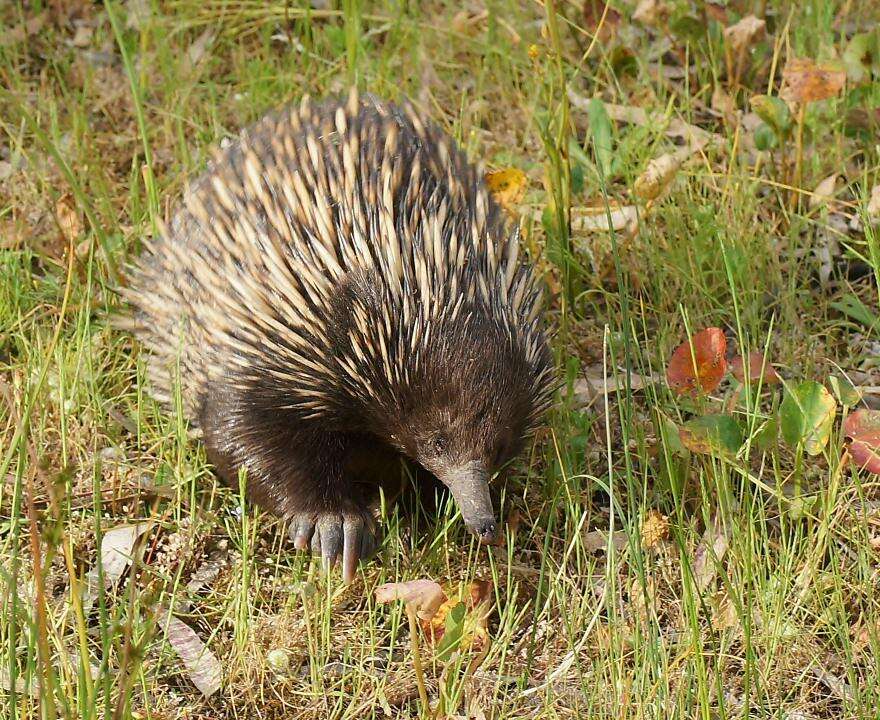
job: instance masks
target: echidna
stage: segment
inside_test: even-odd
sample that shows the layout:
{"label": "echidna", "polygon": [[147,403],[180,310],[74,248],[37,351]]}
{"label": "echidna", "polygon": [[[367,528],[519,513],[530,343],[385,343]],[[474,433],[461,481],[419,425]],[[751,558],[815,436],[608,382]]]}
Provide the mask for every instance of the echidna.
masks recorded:
{"label": "echidna", "polygon": [[235,485],[243,469],[251,498],[291,520],[296,548],[313,547],[330,566],[341,553],[345,580],[353,579],[358,561],[374,547],[372,511],[382,485],[399,473],[400,458],[419,464],[449,488],[468,528],[486,543],[495,539],[496,527],[488,486],[490,475],[513,458],[551,400],[552,366],[540,310],[540,291],[532,269],[520,258],[518,233],[508,229],[501,211],[455,142],[411,108],[352,93],[347,100],[308,101],[264,117],[218,154],[185,194],[182,206],[133,267],[126,296],[134,308],[128,324],[149,351],[148,372],[155,397],[170,403],[178,390],[186,416],[203,439],[210,460],[223,480]]}

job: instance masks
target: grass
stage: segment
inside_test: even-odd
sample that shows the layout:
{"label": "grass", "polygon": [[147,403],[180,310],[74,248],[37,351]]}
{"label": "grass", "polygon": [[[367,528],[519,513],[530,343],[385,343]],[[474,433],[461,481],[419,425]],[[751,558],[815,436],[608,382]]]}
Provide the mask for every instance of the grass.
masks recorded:
{"label": "grass", "polygon": [[[880,705],[880,490],[876,478],[847,464],[839,421],[825,450],[815,457],[758,433],[777,412],[784,390],[750,388],[743,400],[728,381],[708,399],[677,397],[660,381],[638,390],[634,379],[583,408],[573,388],[600,363],[645,377],[663,372],[674,347],[704,326],[721,326],[738,349],[765,350],[789,385],[846,373],[856,385],[877,387],[878,243],[864,210],[878,175],[876,66],[831,99],[806,105],[799,130],[770,153],[757,153],[748,114],[751,96],[778,90],[781,70],[790,57],[839,58],[853,36],[880,20],[871,0],[763,1],[768,33],[736,60],[720,34],[753,4],[729,1],[725,10],[676,0],[666,21],[648,26],[630,20],[635,3],[614,2],[594,41],[604,5],[568,2],[292,3],[240,0],[12,4],[0,8],[0,666],[0,718],[430,717],[416,685],[408,617],[401,606],[377,604],[372,593],[380,583],[430,577],[452,594],[476,578],[492,581],[491,643],[477,668],[468,649],[441,663],[421,637],[429,702],[451,718],[874,718]],[[487,550],[470,541],[452,507],[385,507],[380,555],[346,588],[293,550],[279,521],[242,502],[239,489],[220,487],[179,414],[151,401],[136,347],[109,324],[121,270],[216,144],[279,103],[343,90],[351,83],[389,98],[409,97],[490,168],[518,167],[529,179],[518,207],[530,251],[547,280],[562,390],[546,427],[513,469],[499,513],[507,520],[507,545]],[[701,127],[721,137],[685,162],[663,196],[639,207],[638,232],[586,232],[577,223],[589,206],[609,213],[633,202],[632,187],[650,160],[677,148],[659,124],[602,123],[609,103],[642,108]],[[750,439],[735,458],[681,452],[673,425],[723,407],[731,408]],[[166,640],[162,608],[171,608],[221,661],[223,687],[206,699]],[[147,520],[130,562],[106,588],[98,548],[108,530]],[[817,184],[839,172],[834,204],[811,201]],[[603,99],[592,123],[567,93]]]}

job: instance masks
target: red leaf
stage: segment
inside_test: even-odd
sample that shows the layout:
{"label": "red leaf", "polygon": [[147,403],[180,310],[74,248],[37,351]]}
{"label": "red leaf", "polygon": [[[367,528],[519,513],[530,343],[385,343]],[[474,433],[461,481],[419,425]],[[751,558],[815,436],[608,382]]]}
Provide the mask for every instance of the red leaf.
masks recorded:
{"label": "red leaf", "polygon": [[[748,357],[749,375],[749,381],[756,383],[761,380],[765,384],[775,384],[780,382],[780,379],[771,363],[765,360],[764,355],[760,352],[754,351],[749,353]],[[730,370],[734,377],[740,382],[745,382],[745,371],[743,357],[737,354],[730,362]],[[763,374],[763,380],[760,379]]]}
{"label": "red leaf", "polygon": [[712,327],[705,329],[694,335],[691,343],[685,342],[676,349],[667,368],[667,379],[671,388],[678,394],[700,392],[710,393],[718,387],[726,370],[726,339],[721,329]]}
{"label": "red leaf", "polygon": [[860,409],[849,415],[843,425],[844,435],[852,440],[849,449],[850,455],[858,466],[875,474],[880,474],[880,411]]}

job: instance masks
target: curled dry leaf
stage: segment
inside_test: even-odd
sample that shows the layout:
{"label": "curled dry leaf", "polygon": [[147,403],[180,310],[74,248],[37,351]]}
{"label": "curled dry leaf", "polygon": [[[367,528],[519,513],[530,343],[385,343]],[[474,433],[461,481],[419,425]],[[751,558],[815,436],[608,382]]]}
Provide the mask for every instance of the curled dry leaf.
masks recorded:
{"label": "curled dry leaf", "polygon": [[646,26],[655,26],[669,16],[670,12],[669,6],[662,0],[641,0],[635,9],[632,16],[633,21]]}
{"label": "curled dry leaf", "polygon": [[218,691],[221,685],[222,671],[219,660],[205,645],[195,632],[181,620],[165,611],[164,618],[168,641],[182,661],[189,678],[196,687],[205,697],[209,697]]}
{"label": "curled dry leaf", "polygon": [[751,382],[756,383],[760,381],[764,384],[775,384],[780,382],[780,377],[776,372],[774,367],[767,361],[762,353],[758,351],[753,351],[748,354],[748,362],[745,363],[742,355],[738,355],[733,358],[730,363],[730,370],[733,376],[741,383],[745,382],[746,376],[746,364],[748,365],[748,377]]}
{"label": "curled dry leaf", "polygon": [[749,15],[744,17],[738,22],[724,29],[724,38],[734,52],[739,53],[747,49],[757,41],[763,35],[766,25],[765,21],[753,15]]}
{"label": "curled dry leaf", "polygon": [[845,70],[829,65],[819,65],[810,59],[796,58],[788,62],[783,71],[783,79],[786,85],[785,94],[786,99],[796,102],[805,103],[823,100],[837,95],[844,86],[846,78]]}
{"label": "curled dry leaf", "polygon": [[510,212],[515,211],[517,203],[521,201],[525,193],[527,182],[527,178],[524,172],[517,168],[509,168],[501,170],[488,172],[484,177],[487,187],[497,202]]}
{"label": "curled dry leaf", "polygon": [[100,589],[100,573],[103,572],[104,587],[108,588],[112,586],[119,580],[126,569],[132,563],[132,555],[136,541],[141,535],[152,527],[152,522],[144,522],[131,525],[118,526],[105,532],[102,538],[100,554],[100,568],[96,566],[89,570],[85,578],[82,599],[83,608],[86,612],[92,607]]}
{"label": "curled dry leaf", "polygon": [[696,549],[692,566],[696,584],[700,592],[704,591],[716,576],[716,564],[723,560],[729,545],[729,539],[718,516],[714,516],[711,526],[707,527],[704,533],[700,544]]}
{"label": "curled dry leaf", "polygon": [[621,206],[611,201],[610,206],[610,213],[603,207],[572,208],[571,226],[574,231],[591,232],[626,231],[629,235],[634,235],[638,227],[638,209],[634,206]]}
{"label": "curled dry leaf", "polygon": [[692,344],[688,342],[683,343],[675,350],[667,369],[667,380],[671,388],[678,394],[700,392],[709,393],[716,389],[720,383],[726,370],[726,339],[722,330],[718,328],[710,327],[699,332],[692,337]]}
{"label": "curled dry leaf", "polygon": [[809,201],[809,206],[814,209],[827,204],[833,199],[838,177],[838,173],[834,173],[824,179],[817,185],[812,194]]}
{"label": "curled dry leaf", "polygon": [[[614,375],[604,376],[605,368],[600,364],[585,367],[583,377],[577,379],[574,383],[573,390],[576,407],[589,407],[598,399],[610,394],[626,390],[626,371],[617,371]],[[657,381],[656,377],[651,376],[647,377],[631,372],[629,378],[630,390],[634,392],[642,390],[647,385]]]}
{"label": "curled dry leaf", "polygon": [[636,196],[644,200],[652,200],[658,197],[669,185],[676,174],[681,164],[681,159],[677,154],[667,153],[651,160],[644,171],[636,180],[634,184],[634,192]]}
{"label": "curled dry leaf", "polygon": [[871,193],[866,209],[866,213],[871,220],[880,220],[880,184],[873,186]]}
{"label": "curled dry leaf", "polygon": [[64,238],[69,243],[74,242],[79,238],[82,233],[82,225],[80,218],[69,197],[65,195],[56,202],[55,213],[56,220]]}
{"label": "curled dry leaf", "polygon": [[880,411],[875,410],[859,409],[849,415],[843,425],[844,436],[851,439],[849,450],[850,455],[857,466],[875,474],[880,474]]}
{"label": "curled dry leaf", "polygon": [[404,602],[408,608],[414,611],[419,618],[426,619],[432,618],[439,608],[447,599],[442,587],[436,582],[426,579],[404,582],[383,584],[375,589],[375,597],[377,602],[384,603],[400,600]]}
{"label": "curled dry leaf", "polygon": [[621,21],[621,15],[604,0],[584,0],[582,10],[584,28],[592,35],[597,35],[602,42],[609,40],[614,34]]}
{"label": "curled dry leaf", "polygon": [[582,543],[585,551],[590,553],[594,552],[607,550],[610,546],[613,550],[618,551],[625,549],[628,543],[628,537],[625,531],[615,531],[609,535],[608,530],[594,530],[585,533],[582,537]]}

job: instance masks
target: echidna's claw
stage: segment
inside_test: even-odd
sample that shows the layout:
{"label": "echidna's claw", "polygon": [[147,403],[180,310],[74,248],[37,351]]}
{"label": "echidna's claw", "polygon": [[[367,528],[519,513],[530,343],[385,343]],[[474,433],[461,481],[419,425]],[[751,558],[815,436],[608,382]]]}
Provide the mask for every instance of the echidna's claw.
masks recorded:
{"label": "echidna's claw", "polygon": [[299,515],[294,517],[289,533],[296,548],[300,550],[307,549],[310,545],[313,554],[320,556],[324,570],[328,572],[342,555],[342,573],[344,582],[349,583],[354,580],[359,562],[368,558],[376,551],[376,541],[372,523],[363,516],[329,513],[316,516]]}
{"label": "echidna's claw", "polygon": [[298,550],[304,550],[308,548],[313,536],[315,529],[314,519],[309,516],[300,515],[294,517],[289,529],[289,535]]}

